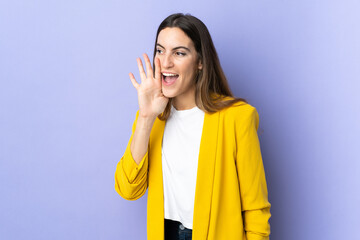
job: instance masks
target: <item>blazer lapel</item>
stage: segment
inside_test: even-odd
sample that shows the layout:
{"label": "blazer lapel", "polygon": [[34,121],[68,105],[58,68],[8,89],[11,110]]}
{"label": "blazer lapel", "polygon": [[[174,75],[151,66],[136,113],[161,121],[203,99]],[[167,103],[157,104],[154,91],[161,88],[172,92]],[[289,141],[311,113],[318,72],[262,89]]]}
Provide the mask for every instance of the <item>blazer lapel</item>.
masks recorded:
{"label": "blazer lapel", "polygon": [[[205,113],[199,154],[197,175],[194,206],[193,225],[193,239],[207,239],[209,225],[214,173],[216,156],[216,151],[218,134],[219,112],[211,114]],[[165,121],[157,120],[153,127],[150,139],[150,156],[148,181],[149,185],[148,194],[153,197],[148,198],[148,216],[152,216],[151,220],[154,220],[147,223],[148,239],[156,238],[163,239],[163,235],[158,234],[164,232],[164,207],[162,161],[162,155],[161,151],[162,145],[162,141],[165,125]]]}
{"label": "blazer lapel", "polygon": [[147,230],[149,239],[158,239],[163,240],[164,236],[161,234],[164,233],[164,209],[163,186],[162,159],[162,142],[165,125],[165,121],[163,121],[156,119],[155,123],[154,123],[150,137],[149,161],[148,176],[148,196],[147,213],[148,213]]}
{"label": "blazer lapel", "polygon": [[196,184],[195,197],[193,221],[193,239],[207,239],[207,237],[210,219],[210,214],[213,185],[214,173],[216,157],[216,151],[218,134],[219,116],[219,112],[210,114],[206,113],[205,114],[202,135],[201,139],[198,163],[197,177]]}

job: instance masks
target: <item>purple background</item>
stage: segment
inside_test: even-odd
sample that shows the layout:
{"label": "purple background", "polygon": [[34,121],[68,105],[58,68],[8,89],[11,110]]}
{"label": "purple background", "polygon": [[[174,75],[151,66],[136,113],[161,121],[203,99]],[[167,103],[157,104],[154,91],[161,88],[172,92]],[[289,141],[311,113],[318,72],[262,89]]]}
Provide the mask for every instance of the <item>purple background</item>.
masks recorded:
{"label": "purple background", "polygon": [[246,98],[258,110],[260,117],[260,138],[268,185],[272,216],[271,221],[272,239],[281,240],[356,239],[360,223],[360,163],[359,159],[360,117],[359,77],[360,73],[360,1],[278,1],[136,1],[26,1],[0,1],[0,185],[0,239],[146,239],[146,196],[135,202],[123,200],[114,190],[114,170],[126,147],[137,107],[137,96],[127,75],[131,70],[138,77],[136,58],[144,52],[151,54],[158,25],[168,15],[175,12],[189,12],[203,20],[210,30],[222,64],[235,95]]}

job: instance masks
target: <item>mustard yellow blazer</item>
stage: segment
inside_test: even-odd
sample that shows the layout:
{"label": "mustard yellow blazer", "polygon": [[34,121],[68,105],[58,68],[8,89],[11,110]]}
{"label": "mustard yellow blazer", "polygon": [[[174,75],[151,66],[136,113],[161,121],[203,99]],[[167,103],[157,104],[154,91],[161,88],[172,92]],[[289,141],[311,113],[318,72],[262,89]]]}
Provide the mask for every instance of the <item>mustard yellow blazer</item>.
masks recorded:
{"label": "mustard yellow blazer", "polygon": [[[265,240],[269,239],[270,230],[269,219],[271,215],[266,182],[257,132],[259,121],[258,113],[255,108],[248,104],[241,102],[212,114],[205,113],[198,163],[194,208],[192,240]],[[161,150],[165,121],[156,119],[150,135],[148,151],[138,166],[133,159],[130,150],[131,136],[127,147],[123,156],[117,165],[115,176],[115,189],[124,199],[135,200],[142,197],[148,188],[147,215],[147,234],[148,240],[164,240],[164,206],[163,191],[162,158]],[[138,115],[138,111],[132,129],[134,134]]]}

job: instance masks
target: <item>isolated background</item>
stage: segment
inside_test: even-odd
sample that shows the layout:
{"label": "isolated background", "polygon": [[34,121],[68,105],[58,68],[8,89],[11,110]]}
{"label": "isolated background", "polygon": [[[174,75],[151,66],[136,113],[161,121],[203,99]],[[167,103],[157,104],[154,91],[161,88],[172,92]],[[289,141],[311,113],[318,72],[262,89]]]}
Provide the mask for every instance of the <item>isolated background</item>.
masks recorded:
{"label": "isolated background", "polygon": [[291,1],[270,0],[214,1],[94,1],[61,1],[5,0],[0,3],[0,239],[105,239],[146,239],[146,196],[134,202],[124,200],[114,191],[114,170],[125,149],[137,108],[137,96],[128,77],[130,70],[138,76],[136,58],[145,52],[151,55],[158,25],[169,14],[177,12],[191,13],[205,22],[211,33],[223,67],[235,95],[246,98],[258,110],[260,117],[260,138],[272,211],[271,226],[271,239],[278,240],[356,239],[360,223],[360,163],[359,159],[360,117],[360,26],[360,1],[305,0]]}

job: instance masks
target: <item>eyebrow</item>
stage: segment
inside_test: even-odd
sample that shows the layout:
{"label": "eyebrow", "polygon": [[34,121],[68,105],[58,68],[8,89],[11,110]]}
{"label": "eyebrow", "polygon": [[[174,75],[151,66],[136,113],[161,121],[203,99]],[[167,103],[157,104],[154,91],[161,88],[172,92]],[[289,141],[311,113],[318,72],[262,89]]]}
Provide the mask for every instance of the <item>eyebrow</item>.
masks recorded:
{"label": "eyebrow", "polygon": [[[174,48],[171,50],[176,50],[182,48],[190,52],[192,51],[188,48],[183,46],[179,46]],[[162,45],[158,43],[155,45],[162,47],[160,48],[164,48],[164,49],[166,48],[162,46]]]}

